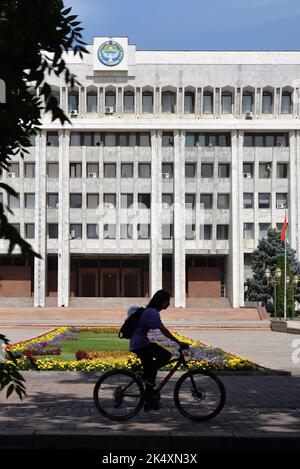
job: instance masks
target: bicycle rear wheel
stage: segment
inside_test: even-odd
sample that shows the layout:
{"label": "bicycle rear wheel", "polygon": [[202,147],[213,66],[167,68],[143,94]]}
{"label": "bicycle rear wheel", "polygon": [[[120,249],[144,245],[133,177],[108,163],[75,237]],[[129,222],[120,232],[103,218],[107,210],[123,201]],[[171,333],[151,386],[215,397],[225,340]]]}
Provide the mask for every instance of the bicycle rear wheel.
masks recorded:
{"label": "bicycle rear wheel", "polygon": [[225,403],[226,397],[225,387],[220,379],[212,373],[195,370],[193,371],[189,371],[180,377],[175,386],[174,391],[174,400],[177,408],[181,414],[190,419],[197,421],[206,421],[216,416],[222,409]]}
{"label": "bicycle rear wheel", "polygon": [[95,406],[102,415],[112,420],[116,420],[121,421],[129,419],[138,413],[142,406],[144,401],[144,389],[141,380],[132,372],[124,370],[113,370],[103,374],[98,380],[94,388],[93,396]]}

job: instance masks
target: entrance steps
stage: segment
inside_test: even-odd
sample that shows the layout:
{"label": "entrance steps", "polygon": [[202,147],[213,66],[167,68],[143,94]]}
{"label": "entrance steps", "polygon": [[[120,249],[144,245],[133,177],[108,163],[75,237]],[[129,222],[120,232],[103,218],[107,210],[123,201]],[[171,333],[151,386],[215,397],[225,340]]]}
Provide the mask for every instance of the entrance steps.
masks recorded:
{"label": "entrance steps", "polygon": [[[70,307],[79,308],[127,308],[132,305],[137,305],[146,306],[150,299],[151,298],[140,298],[142,297],[134,298],[105,298],[101,297],[97,298],[86,297],[88,298],[80,297],[70,298]],[[225,309],[231,308],[231,304],[229,298],[186,298],[186,308],[204,308]],[[53,299],[55,303],[56,298],[50,298],[52,305],[49,301],[46,306],[54,306]],[[174,298],[171,297],[170,306],[174,308]]]}

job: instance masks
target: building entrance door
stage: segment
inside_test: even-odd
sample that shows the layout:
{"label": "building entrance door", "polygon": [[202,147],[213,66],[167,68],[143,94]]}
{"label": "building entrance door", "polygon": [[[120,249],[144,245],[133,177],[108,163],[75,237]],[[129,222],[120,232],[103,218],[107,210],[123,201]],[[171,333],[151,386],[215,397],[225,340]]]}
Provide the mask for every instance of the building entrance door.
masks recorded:
{"label": "building entrance door", "polygon": [[81,268],[80,271],[79,292],[79,296],[84,297],[97,297],[98,295],[98,274],[97,269]]}
{"label": "building entrance door", "polygon": [[120,296],[119,291],[120,290],[119,285],[119,269],[115,269],[111,268],[113,269],[102,269],[101,272],[100,292],[100,296],[105,297],[118,297]]}
{"label": "building entrance door", "polygon": [[140,273],[139,269],[122,269],[122,290],[121,295],[124,297],[140,297],[141,295],[140,280]]}

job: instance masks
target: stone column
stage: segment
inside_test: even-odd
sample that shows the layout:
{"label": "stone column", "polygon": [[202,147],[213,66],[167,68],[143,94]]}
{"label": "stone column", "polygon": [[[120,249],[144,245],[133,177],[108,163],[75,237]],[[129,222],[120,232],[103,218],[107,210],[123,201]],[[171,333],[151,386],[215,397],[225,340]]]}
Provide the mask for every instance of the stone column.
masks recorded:
{"label": "stone column", "polygon": [[185,267],[186,263],[185,258],[185,157],[185,139],[179,130],[174,132],[174,231],[173,235],[174,239],[173,260],[174,289],[175,303],[175,307],[185,307],[186,301],[186,291],[185,284],[186,280]]}
{"label": "stone column", "polygon": [[150,242],[149,274],[150,290],[151,298],[157,290],[162,289],[162,244],[161,221],[161,197],[162,189],[161,166],[162,161],[161,142],[162,141],[161,132],[151,131],[152,162],[151,160],[151,219]]}
{"label": "stone column", "polygon": [[70,286],[70,244],[69,221],[69,149],[70,131],[62,131],[59,137],[59,214],[58,245],[58,306],[69,306]]}
{"label": "stone column", "polygon": [[34,307],[45,307],[46,287],[47,257],[46,240],[46,131],[43,131],[39,137],[37,137],[38,152],[36,154],[36,158],[35,193],[35,237],[36,241],[35,246],[37,252],[41,255],[42,259],[35,258],[34,263]]}
{"label": "stone column", "polygon": [[289,166],[289,177],[288,200],[288,214],[287,218],[288,222],[288,240],[290,245],[293,249],[297,250],[297,195],[296,188],[298,184],[297,174],[296,159],[297,142],[296,131],[290,131],[289,134],[290,157]]}

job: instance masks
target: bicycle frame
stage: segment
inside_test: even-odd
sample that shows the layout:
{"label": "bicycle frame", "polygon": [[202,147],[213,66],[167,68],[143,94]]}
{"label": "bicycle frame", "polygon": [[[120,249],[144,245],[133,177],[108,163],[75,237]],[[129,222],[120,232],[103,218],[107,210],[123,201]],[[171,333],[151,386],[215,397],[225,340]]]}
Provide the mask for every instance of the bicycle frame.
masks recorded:
{"label": "bicycle frame", "polygon": [[159,385],[155,387],[156,391],[160,392],[180,366],[181,364],[185,365],[186,369],[188,370],[187,362],[182,352],[182,350],[179,350],[179,358],[176,358],[169,361],[168,364],[175,363],[177,364],[174,367],[162,381]]}

